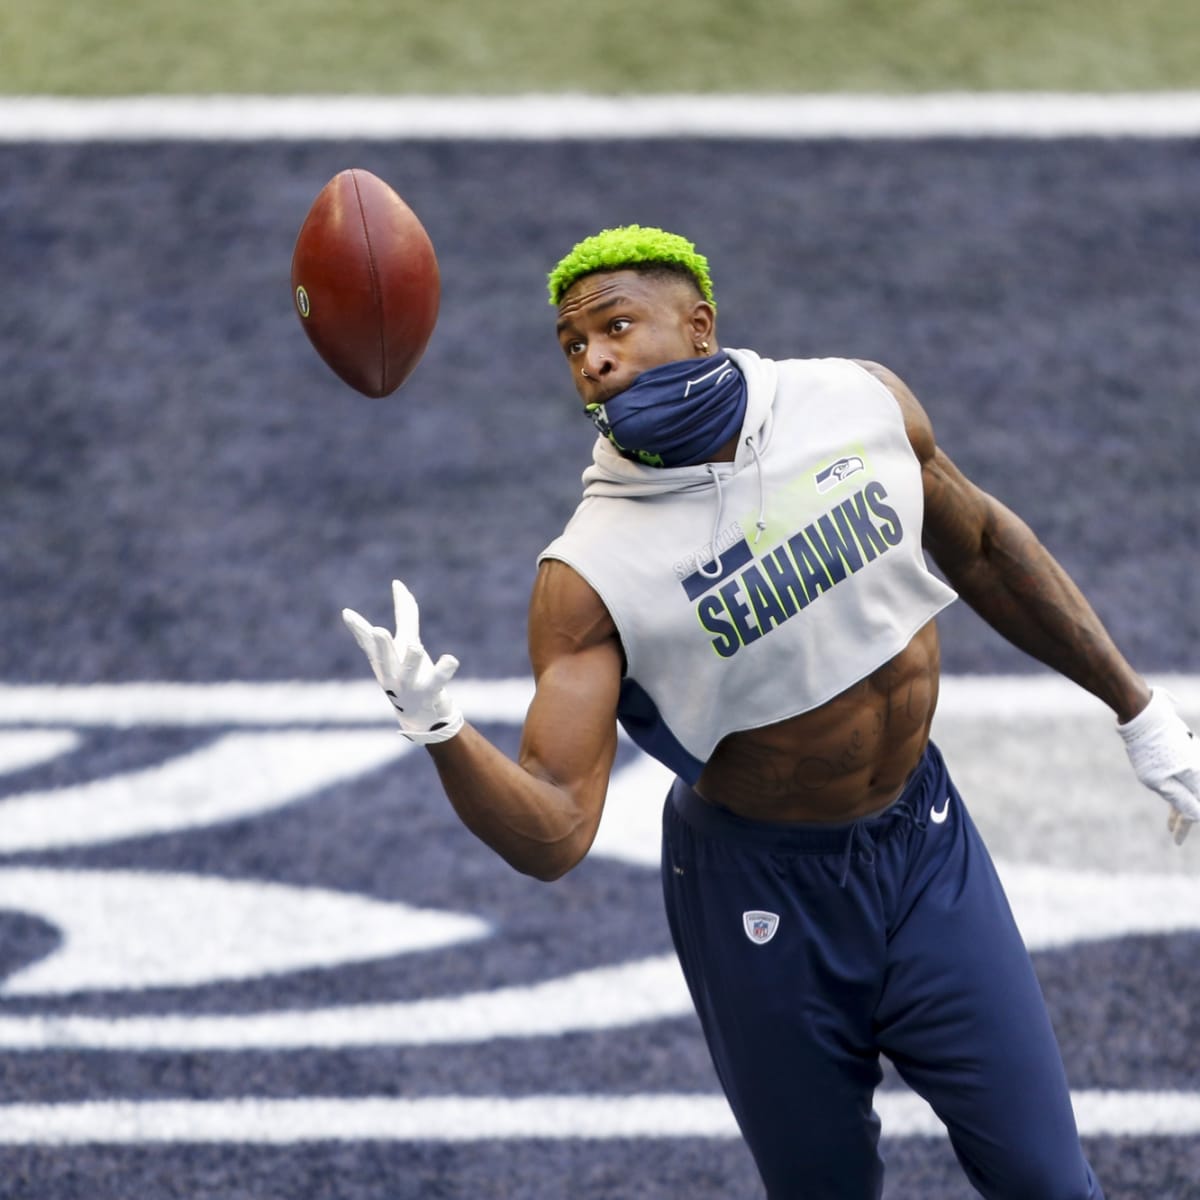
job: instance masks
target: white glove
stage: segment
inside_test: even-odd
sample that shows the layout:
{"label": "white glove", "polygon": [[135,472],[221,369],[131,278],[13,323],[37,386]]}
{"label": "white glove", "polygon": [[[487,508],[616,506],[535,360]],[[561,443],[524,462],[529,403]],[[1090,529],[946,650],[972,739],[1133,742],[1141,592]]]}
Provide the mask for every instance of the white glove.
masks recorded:
{"label": "white glove", "polygon": [[445,688],[459,667],[458,659],[444,654],[434,665],[420,641],[418,605],[414,597],[401,581],[395,579],[392,584],[396,625],[395,636],[382,627],[373,626],[354,610],[344,609],[342,615],[344,622],[367,657],[377,680],[390,699],[403,735],[416,744],[440,743],[454,737],[464,725],[463,714],[450,698]]}
{"label": "white glove", "polygon": [[1200,820],[1200,742],[1177,713],[1171,698],[1166,692],[1155,689],[1145,709],[1130,721],[1116,727],[1124,740],[1133,769],[1141,782],[1164,798],[1173,807],[1167,823],[1177,845],[1182,844],[1192,824]]}

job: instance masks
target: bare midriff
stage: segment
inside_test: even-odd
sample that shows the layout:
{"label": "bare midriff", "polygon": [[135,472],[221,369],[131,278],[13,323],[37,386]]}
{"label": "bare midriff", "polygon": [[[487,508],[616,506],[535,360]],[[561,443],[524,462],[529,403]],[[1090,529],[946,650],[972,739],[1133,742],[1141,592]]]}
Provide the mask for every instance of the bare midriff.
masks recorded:
{"label": "bare midriff", "polygon": [[846,822],[876,812],[890,804],[900,793],[925,750],[937,700],[940,663],[937,629],[932,621],[920,630],[904,650],[871,674],[819,708],[762,728],[729,734],[717,747],[695,786],[701,797],[748,819],[781,822]]}

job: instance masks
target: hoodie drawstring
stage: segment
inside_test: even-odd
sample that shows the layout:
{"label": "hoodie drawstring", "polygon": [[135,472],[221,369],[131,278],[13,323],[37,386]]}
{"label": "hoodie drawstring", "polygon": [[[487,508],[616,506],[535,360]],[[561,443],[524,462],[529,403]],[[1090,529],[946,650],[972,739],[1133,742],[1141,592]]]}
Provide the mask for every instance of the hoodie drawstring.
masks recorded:
{"label": "hoodie drawstring", "polygon": [[[706,578],[717,579],[722,575],[721,559],[717,547],[717,539],[720,531],[724,507],[724,495],[720,476],[714,464],[710,463],[705,465],[716,491],[716,508],[709,549],[710,549],[712,571],[708,569],[709,564],[700,565],[698,572]],[[753,541],[756,545],[766,527],[765,512],[765,481],[761,459],[752,435],[748,435],[744,440],[751,453],[757,474],[759,509]]]}
{"label": "hoodie drawstring", "polygon": [[748,435],[744,440],[751,453],[756,467],[758,488],[759,504],[758,516],[756,522],[756,532],[753,540],[756,545],[766,527],[765,512],[765,485],[763,469],[759,453],[755,445],[753,435]]}
{"label": "hoodie drawstring", "polygon": [[706,468],[715,487],[716,493],[716,510],[709,548],[712,556],[712,572],[708,568],[709,564],[700,565],[699,571],[704,577],[714,579],[719,578],[722,572],[721,561],[716,544],[723,515],[724,498],[720,476],[714,464],[708,463]]}

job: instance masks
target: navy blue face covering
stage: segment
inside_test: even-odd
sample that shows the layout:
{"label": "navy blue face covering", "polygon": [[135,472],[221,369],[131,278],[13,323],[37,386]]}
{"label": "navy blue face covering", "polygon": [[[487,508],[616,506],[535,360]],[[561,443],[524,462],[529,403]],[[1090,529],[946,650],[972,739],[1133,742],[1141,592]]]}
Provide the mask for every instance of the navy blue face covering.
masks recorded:
{"label": "navy blue face covering", "polygon": [[739,431],[746,411],[747,391],[746,379],[725,353],[720,352],[712,356],[669,363],[643,372],[626,390],[602,404],[587,405],[585,411],[600,432],[626,457],[650,466],[669,467],[692,465],[710,461],[717,451]]}

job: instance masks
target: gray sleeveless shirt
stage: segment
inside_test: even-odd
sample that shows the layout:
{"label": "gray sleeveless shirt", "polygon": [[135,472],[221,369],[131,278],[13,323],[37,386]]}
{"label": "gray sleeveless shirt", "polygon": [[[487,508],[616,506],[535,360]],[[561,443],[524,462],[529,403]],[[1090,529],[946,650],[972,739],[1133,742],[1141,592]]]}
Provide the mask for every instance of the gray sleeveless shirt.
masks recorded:
{"label": "gray sleeveless shirt", "polygon": [[859,365],[844,359],[770,361],[744,349],[727,352],[748,380],[747,410],[735,462],[660,469],[627,461],[605,439],[598,439],[584,481],[584,498],[562,534],[539,557],[565,561],[597,591],[615,622],[627,663],[618,716],[634,742],[693,784],[718,742],[730,732],[759,727],[817,708],[894,657],[956,594],[928,570],[921,547],[923,504],[921,473],[896,400],[884,385]]}

